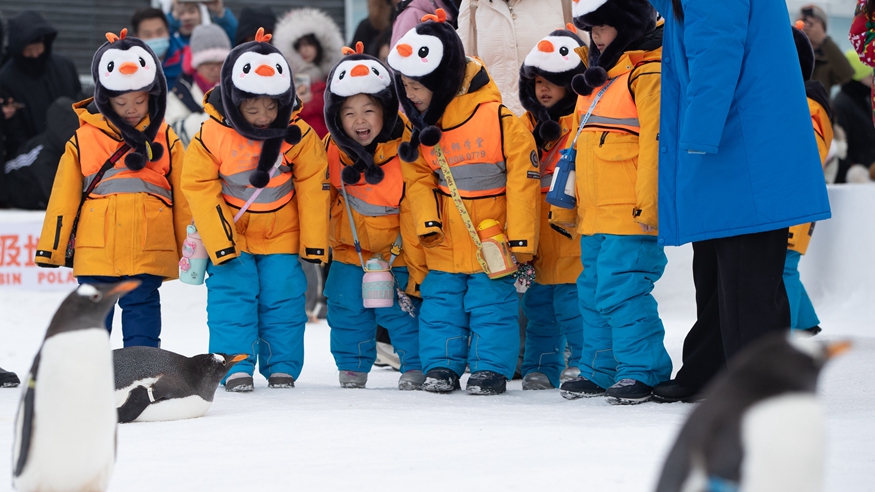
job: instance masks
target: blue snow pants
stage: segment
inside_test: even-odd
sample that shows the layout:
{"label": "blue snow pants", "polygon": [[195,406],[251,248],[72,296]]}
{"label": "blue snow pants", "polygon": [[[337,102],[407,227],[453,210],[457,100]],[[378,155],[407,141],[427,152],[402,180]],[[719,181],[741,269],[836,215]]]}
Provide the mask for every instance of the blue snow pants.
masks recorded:
{"label": "blue snow pants", "polygon": [[[397,299],[392,307],[384,308],[364,308],[362,296],[362,280],[364,273],[361,266],[334,261],[331,266],[324,291],[328,306],[327,321],[330,328],[330,347],[339,371],[349,371],[370,372],[376,358],[376,330],[378,324],[386,328],[389,333],[395,353],[399,356],[402,372],[422,369],[419,356],[419,320],[401,310]],[[406,288],[409,275],[406,267],[396,267],[392,269],[401,288]],[[417,310],[422,302],[416,298],[410,297]]]}
{"label": "blue snow pants", "polygon": [[798,265],[802,255],[796,251],[787,250],[783,274],[783,278],[787,294],[790,307],[791,321],[791,328],[796,329],[806,329],[818,326],[820,322],[817,316],[812,303],[801,280],[798,269]]}
{"label": "blue snow pants", "polygon": [[304,333],[307,320],[305,305],[306,280],[297,255],[287,254],[254,255],[242,252],[239,257],[218,266],[209,263],[207,267],[207,321],[210,333],[209,348],[210,353],[249,354],[248,358],[235,365],[227,375],[239,372],[252,374],[257,361],[261,375],[266,378],[275,373],[287,373],[297,380],[301,372],[304,358]]}
{"label": "blue snow pants", "polygon": [[568,366],[575,366],[581,355],[583,342],[583,324],[578,304],[577,284],[542,285],[534,281],[523,296],[523,311],[527,319],[524,357],[521,369],[523,376],[531,372],[544,373],[555,387],[559,387],[560,375],[565,366],[564,356],[566,343],[572,348]]}
{"label": "blue snow pants", "polygon": [[582,375],[603,388],[608,388],[621,379],[630,378],[651,386],[670,379],[673,366],[664,346],[664,328],[658,313],[657,302],[651,295],[655,282],[663,275],[667,260],[662,247],[657,244],[657,238],[653,236],[633,235],[628,236],[598,234],[580,237],[583,270],[577,281],[580,311],[584,321],[583,338],[583,351],[579,366]]}
{"label": "blue snow pants", "polygon": [[448,368],[460,376],[464,373],[467,364],[472,372],[487,370],[501,374],[510,380],[515,372],[519,354],[520,340],[518,319],[519,313],[519,301],[512,276],[491,280],[485,273],[469,274],[458,274],[432,270],[427,275],[421,287],[423,302],[420,312],[420,355],[424,372],[437,368]]}
{"label": "blue snow pants", "polygon": [[[77,280],[79,284],[101,284],[118,282],[128,280],[138,280],[142,282],[138,287],[119,299],[118,304],[122,311],[122,323],[123,343],[124,347],[139,346],[160,347],[161,317],[160,296],[158,290],[163,281],[163,277],[147,274],[115,277],[107,276],[78,276]],[[106,318],[107,329],[111,334],[114,309],[111,309]]]}

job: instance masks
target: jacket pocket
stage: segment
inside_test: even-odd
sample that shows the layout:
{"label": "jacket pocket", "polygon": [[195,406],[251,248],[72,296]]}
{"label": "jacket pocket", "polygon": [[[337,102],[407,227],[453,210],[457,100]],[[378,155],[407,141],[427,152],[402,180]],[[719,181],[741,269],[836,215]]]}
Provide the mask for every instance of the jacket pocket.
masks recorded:
{"label": "jacket pocket", "polygon": [[595,167],[594,171],[595,183],[596,205],[636,204],[635,188],[637,171],[638,137],[634,135],[614,132],[610,132],[598,146],[591,149],[595,158]]}
{"label": "jacket pocket", "polygon": [[172,216],[172,209],[159,199],[149,196],[145,196],[143,201],[145,221],[144,228],[144,236],[143,251],[171,251],[175,250],[176,246]]}
{"label": "jacket pocket", "polygon": [[75,246],[77,249],[83,247],[94,247],[101,248],[106,246],[106,218],[107,208],[109,200],[105,198],[98,199],[89,199],[82,206],[76,233]]}

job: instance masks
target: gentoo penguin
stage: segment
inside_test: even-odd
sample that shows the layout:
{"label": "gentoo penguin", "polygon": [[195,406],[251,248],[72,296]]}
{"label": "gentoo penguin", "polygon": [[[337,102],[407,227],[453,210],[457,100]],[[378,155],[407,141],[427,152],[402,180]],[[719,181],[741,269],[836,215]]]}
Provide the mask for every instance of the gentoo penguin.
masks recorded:
{"label": "gentoo penguin", "polygon": [[20,492],[35,491],[106,491],[115,460],[117,418],[113,393],[113,372],[109,337],[105,325],[106,316],[118,299],[138,286],[140,281],[125,281],[117,283],[94,285],[82,284],[64,300],[53,317],[26,381],[15,422],[13,456],[13,487]]}
{"label": "gentoo penguin", "polygon": [[205,354],[188,357],[154,347],[135,346],[113,350],[113,359],[115,374],[115,393],[119,422],[179,420],[203,416],[210,407],[219,382],[236,363],[245,359],[248,355]]}
{"label": "gentoo penguin", "polygon": [[667,458],[656,492],[692,492],[720,490],[741,490],[747,492],[803,491],[822,491],[824,434],[823,416],[815,394],[818,375],[825,362],[849,348],[850,342],[821,343],[775,333],[763,337],[737,356],[723,373],[715,378],[703,394],[705,400],[691,414]]}
{"label": "gentoo penguin", "polygon": [[10,388],[19,386],[20,381],[17,375],[13,372],[6,371],[0,367],[0,388]]}
{"label": "gentoo penguin", "polygon": [[[331,138],[344,153],[356,160],[352,165],[343,167],[341,177],[348,186],[358,184],[363,173],[367,184],[379,184],[385,175],[381,166],[374,164],[372,152],[344,133],[340,117],[341,106],[348,97],[359,94],[367,94],[379,100],[383,108],[398,108],[399,104],[391,70],[375,57],[365,54],[363,43],[357,42],[355,50],[347,47],[342,50],[345,56],[329,73],[324,99],[324,112],[326,125],[331,133]],[[383,125],[380,133],[373,141],[372,145],[390,140],[403,133],[403,122],[398,116],[397,110],[383,110]]]}

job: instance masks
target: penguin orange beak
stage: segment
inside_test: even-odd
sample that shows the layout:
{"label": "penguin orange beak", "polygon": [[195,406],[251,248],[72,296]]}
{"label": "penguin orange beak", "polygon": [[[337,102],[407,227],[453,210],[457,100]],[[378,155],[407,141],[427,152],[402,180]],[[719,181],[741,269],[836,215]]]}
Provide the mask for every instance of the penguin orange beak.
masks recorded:
{"label": "penguin orange beak", "polygon": [[354,77],[362,76],[366,76],[370,72],[368,68],[364,64],[360,64],[353,67],[350,72],[350,75]]}
{"label": "penguin orange beak", "polygon": [[138,287],[142,283],[138,280],[129,280],[121,283],[112,289],[108,294],[118,294],[123,295],[133,290]]}
{"label": "penguin orange beak", "polygon": [[248,356],[248,354],[240,354],[233,356],[233,357],[230,362],[236,363],[246,359]]}
{"label": "penguin orange beak", "polygon": [[547,53],[551,53],[555,50],[554,46],[550,41],[546,40],[542,40],[538,43],[537,47],[539,51]]}
{"label": "penguin orange beak", "polygon": [[137,72],[138,68],[137,64],[133,62],[123,62],[119,67],[119,72],[125,75],[129,75],[133,74]]}
{"label": "penguin orange beak", "polygon": [[842,341],[834,342],[827,345],[826,354],[827,352],[827,358],[831,359],[848,351],[852,346],[852,342],[848,340],[844,340]]}
{"label": "penguin orange beak", "polygon": [[397,46],[396,44],[396,49],[401,56],[404,57],[409,57],[413,52],[413,51],[412,47],[408,44],[398,44]]}
{"label": "penguin orange beak", "polygon": [[268,77],[275,75],[275,69],[269,65],[263,64],[255,68],[255,73],[261,76]]}

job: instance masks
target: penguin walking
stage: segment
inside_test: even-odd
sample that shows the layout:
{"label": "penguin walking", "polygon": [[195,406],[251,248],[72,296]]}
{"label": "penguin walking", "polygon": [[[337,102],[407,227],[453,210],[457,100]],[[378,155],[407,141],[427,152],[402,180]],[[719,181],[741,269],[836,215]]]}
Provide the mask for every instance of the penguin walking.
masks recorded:
{"label": "penguin walking", "polygon": [[11,388],[19,386],[20,380],[17,375],[13,372],[7,371],[1,368],[0,369],[0,388]]}
{"label": "penguin walking", "polygon": [[94,285],[82,284],[63,301],[53,318],[27,377],[15,421],[13,455],[13,487],[20,492],[39,491],[106,491],[115,460],[117,420],[113,395],[113,370],[109,337],[105,325],[106,316],[119,298],[137,287],[140,281],[125,281],[117,283]]}
{"label": "penguin walking", "polygon": [[114,350],[113,355],[115,374],[115,393],[119,423],[137,421],[163,421],[196,418],[204,415],[210,407],[220,381],[235,364],[247,358],[247,354],[229,355],[217,353],[197,355],[189,358],[169,351],[152,347],[136,346]]}
{"label": "penguin walking", "polygon": [[825,428],[822,410],[815,395],[818,375],[827,360],[847,350],[851,344],[846,341],[828,343],[811,341],[775,333],[763,337],[737,356],[726,371],[716,378],[703,394],[704,400],[690,415],[667,458],[657,488],[657,492],[695,492],[728,491],[761,492],[787,490],[802,492],[822,490],[823,479]]}

